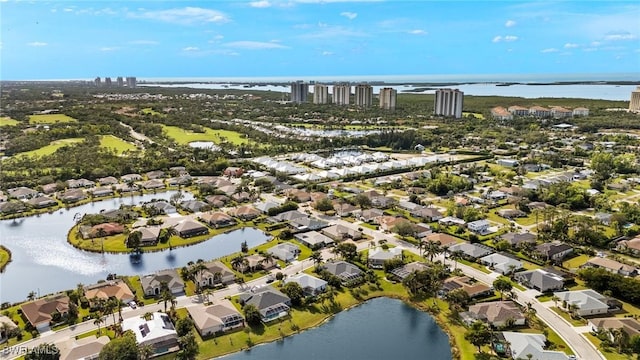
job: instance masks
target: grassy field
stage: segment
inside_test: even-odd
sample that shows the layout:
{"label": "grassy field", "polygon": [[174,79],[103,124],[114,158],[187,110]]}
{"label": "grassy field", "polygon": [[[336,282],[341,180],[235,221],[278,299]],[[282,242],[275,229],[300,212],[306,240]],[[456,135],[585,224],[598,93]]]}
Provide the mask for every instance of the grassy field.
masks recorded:
{"label": "grassy field", "polygon": [[77,120],[73,118],[63,114],[46,114],[42,115],[29,115],[29,124],[47,124],[66,123],[77,122]]}
{"label": "grassy field", "polygon": [[52,142],[48,145],[38,149],[17,154],[14,156],[24,156],[29,157],[44,156],[49,155],[55,153],[59,149],[65,146],[71,145],[77,143],[83,142],[85,138],[70,138],[66,139],[57,140]]}
{"label": "grassy field", "polygon": [[563,266],[568,269],[576,269],[587,262],[591,257],[589,255],[583,254],[563,262]]}
{"label": "grassy field", "polygon": [[11,260],[11,252],[5,247],[0,245],[0,272],[4,270],[4,269]]}
{"label": "grassy field", "polygon": [[0,117],[0,127],[5,126],[14,126],[19,124],[20,122],[16,120],[12,119],[8,117]]}
{"label": "grassy field", "polygon": [[600,349],[600,348],[601,340],[592,334],[590,333],[584,334],[588,340],[595,345],[595,347],[601,350],[602,355],[608,360],[629,360],[636,359],[636,357],[632,355],[620,354],[614,349],[606,348],[608,349]]}
{"label": "grassy field", "polygon": [[146,115],[162,116],[166,116],[165,115],[152,109],[153,108],[143,108],[142,110],[141,108],[141,113],[145,114]]}
{"label": "grassy field", "polygon": [[206,127],[204,133],[198,133],[173,126],[163,126],[163,129],[167,136],[172,137],[178,144],[185,145],[191,142],[198,141],[210,141],[219,144],[224,142],[228,142],[234,145],[248,144],[252,141],[239,132],[224,130],[214,130]]}
{"label": "grassy field", "polygon": [[119,155],[125,152],[130,151],[136,151],[137,147],[130,143],[112,135],[107,135],[105,136],[101,136],[100,141],[100,146],[104,148],[112,149]]}

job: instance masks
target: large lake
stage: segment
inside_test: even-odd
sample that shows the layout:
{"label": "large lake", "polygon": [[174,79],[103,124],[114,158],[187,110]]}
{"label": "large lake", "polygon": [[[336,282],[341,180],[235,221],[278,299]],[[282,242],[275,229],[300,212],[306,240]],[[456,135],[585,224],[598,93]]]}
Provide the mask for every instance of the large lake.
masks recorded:
{"label": "large lake", "polygon": [[236,353],[220,358],[220,360],[272,359],[284,360],[315,359],[321,360],[344,359],[390,360],[395,359],[409,360],[413,359],[448,360],[452,358],[448,337],[430,315],[415,309],[398,300],[387,298],[377,298],[366,302],[359,306],[340,313],[323,325],[279,341],[257,346],[247,352]]}
{"label": "large lake", "polygon": [[[74,218],[75,214],[96,213],[102,210],[119,208],[121,204],[136,204],[154,199],[170,199],[174,191],[160,193],[141,196],[129,196],[101,201],[43,215],[13,220],[0,221],[0,244],[4,245],[12,251],[12,260],[0,276],[0,302],[13,302],[25,300],[30,291],[34,291],[41,295],[74,288],[80,283],[87,285],[106,278],[109,273],[115,273],[121,275],[141,275],[168,268],[178,268],[198,259],[208,260],[221,257],[240,250],[241,241],[246,241],[251,248],[267,241],[269,237],[261,231],[253,228],[246,228],[213,237],[209,240],[195,245],[157,252],[143,253],[140,262],[132,262],[128,254],[104,254],[88,252],[76,249],[66,241],[67,233],[75,223]],[[185,199],[189,199],[191,194],[185,193]]]}

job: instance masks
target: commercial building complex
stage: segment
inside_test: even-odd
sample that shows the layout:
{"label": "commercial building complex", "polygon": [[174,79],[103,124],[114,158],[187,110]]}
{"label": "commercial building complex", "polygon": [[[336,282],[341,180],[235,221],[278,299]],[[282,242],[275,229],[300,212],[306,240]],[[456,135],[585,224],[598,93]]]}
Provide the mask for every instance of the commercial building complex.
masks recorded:
{"label": "commercial building complex", "polygon": [[463,103],[464,93],[456,89],[438,89],[435,94],[434,113],[435,115],[448,117],[461,118],[462,116]]}

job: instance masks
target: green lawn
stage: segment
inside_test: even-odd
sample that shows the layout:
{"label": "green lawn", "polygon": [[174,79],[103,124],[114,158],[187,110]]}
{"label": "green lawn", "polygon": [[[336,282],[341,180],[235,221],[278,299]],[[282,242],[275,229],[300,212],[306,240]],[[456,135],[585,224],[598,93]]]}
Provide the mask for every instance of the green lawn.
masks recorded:
{"label": "green lawn", "polygon": [[576,269],[587,262],[591,257],[589,255],[583,254],[563,262],[563,266],[568,269]]}
{"label": "green lawn", "polygon": [[136,151],[137,147],[130,143],[112,135],[104,135],[106,136],[101,136],[100,141],[100,147],[106,148],[114,150],[119,155],[125,152],[130,151]]}
{"label": "green lawn", "polygon": [[163,129],[166,135],[172,138],[178,143],[182,145],[185,145],[191,142],[198,141],[210,141],[219,144],[224,142],[228,142],[234,145],[246,144],[252,142],[251,140],[245,137],[245,135],[238,132],[226,130],[214,130],[206,127],[204,133],[198,133],[173,126],[167,126],[163,125]]}
{"label": "green lawn", "polygon": [[[534,214],[530,214],[526,217],[516,218],[515,221],[518,224],[522,226],[527,226],[534,225],[536,222],[536,218]],[[542,216],[539,216],[539,222],[543,221],[542,220]]]}
{"label": "green lawn", "polygon": [[25,156],[29,157],[44,156],[52,154],[62,147],[82,142],[86,139],[82,138],[68,138],[66,139],[57,140],[52,142],[48,145],[38,149],[30,151],[19,153],[14,156]]}
{"label": "green lawn", "polygon": [[473,262],[468,261],[464,259],[461,259],[457,261],[460,262],[460,263],[474,268],[478,270],[488,274],[492,272],[484,266],[480,264]]}
{"label": "green lawn", "polygon": [[9,250],[5,247],[1,245],[0,246],[0,271],[3,271],[5,267],[11,260],[11,254]]}
{"label": "green lawn", "polygon": [[551,310],[555,312],[572,325],[575,326],[583,326],[587,325],[587,321],[584,319],[573,319],[568,313],[557,307],[551,307]]}
{"label": "green lawn", "polygon": [[20,122],[16,120],[12,119],[8,117],[0,117],[0,127],[5,126],[14,126],[20,124]]}
{"label": "green lawn", "polygon": [[614,349],[606,348],[608,349],[602,349],[600,348],[601,340],[597,338],[597,337],[590,333],[584,334],[589,341],[595,345],[595,347],[599,349],[603,355],[607,360],[629,360],[636,359],[636,357],[632,355],[620,354]]}
{"label": "green lawn", "polygon": [[62,114],[46,114],[42,115],[29,115],[29,124],[47,124],[66,123],[77,122],[77,120],[69,116]]}

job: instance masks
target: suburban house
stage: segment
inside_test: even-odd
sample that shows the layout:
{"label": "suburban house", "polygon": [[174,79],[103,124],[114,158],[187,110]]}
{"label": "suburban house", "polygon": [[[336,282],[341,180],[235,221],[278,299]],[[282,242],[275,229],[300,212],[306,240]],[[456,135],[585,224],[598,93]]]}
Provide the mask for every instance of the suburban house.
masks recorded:
{"label": "suburban house", "polygon": [[131,174],[122,175],[120,178],[121,181],[125,183],[129,182],[138,181],[142,180],[142,175],[133,173]]}
{"label": "suburban house", "polygon": [[545,335],[540,334],[513,332],[503,332],[501,333],[504,338],[513,359],[528,359],[530,354],[532,360],[568,360],[569,356],[563,352],[557,351],[545,350],[547,344]]}
{"label": "suburban house", "polygon": [[168,202],[164,201],[156,201],[154,202],[148,203],[146,206],[150,208],[155,209],[158,213],[167,215],[177,213],[177,208]]}
{"label": "suburban house", "polygon": [[110,298],[115,298],[126,304],[134,300],[135,300],[135,295],[124,281],[120,279],[116,279],[98,283],[93,285],[85,286],[84,291],[85,297],[91,302],[95,299],[102,299],[106,300]]}
{"label": "suburban house", "polygon": [[164,171],[158,170],[154,170],[156,171],[150,171],[145,174],[148,180],[149,179],[156,179],[163,178],[166,176]]}
{"label": "suburban house", "polygon": [[152,180],[145,181],[140,183],[139,185],[144,189],[148,190],[157,189],[161,189],[165,188],[165,184],[163,180],[159,179],[150,179]]}
{"label": "suburban house", "polygon": [[270,285],[261,288],[253,289],[252,291],[240,294],[240,303],[243,307],[246,305],[253,305],[259,310],[263,322],[269,322],[288,315],[291,304],[291,299],[287,296]]}
{"label": "suburban house", "polygon": [[274,216],[269,218],[269,221],[275,223],[291,221],[291,220],[299,218],[307,217],[308,215],[298,210],[292,210],[284,212],[283,212]]}
{"label": "suburban house", "polygon": [[341,241],[349,239],[356,240],[360,240],[362,237],[362,233],[349,227],[337,224],[338,225],[333,225],[325,228],[321,230],[322,233],[335,241]]}
{"label": "suburban house", "polygon": [[96,238],[106,236],[110,236],[123,233],[125,229],[124,225],[118,223],[110,222],[108,223],[99,224],[91,227],[81,226],[80,230],[82,237],[86,239],[91,238]]}
{"label": "suburban house", "polygon": [[160,296],[164,283],[167,287],[172,294],[177,295],[184,293],[184,289],[185,285],[184,282],[175,269],[160,270],[154,274],[146,275],[140,277],[141,286],[146,297]]}
{"label": "suburban house", "polygon": [[153,349],[154,353],[152,356],[157,356],[177,351],[179,350],[178,336],[173,324],[167,314],[157,312],[153,312],[149,321],[143,318],[138,316],[125,319],[121,324],[123,332],[129,330],[135,333],[136,341],[139,346],[148,345]]}
{"label": "suburban house", "polygon": [[424,271],[430,268],[426,263],[418,262],[412,262],[391,270],[390,275],[398,281],[402,281],[407,277],[414,272]]}
{"label": "suburban house", "polygon": [[346,217],[351,216],[355,213],[359,211],[360,210],[356,207],[348,203],[344,202],[342,203],[335,203],[334,206],[334,211],[335,209],[337,215],[342,217]]}
{"label": "suburban house", "polygon": [[62,202],[67,203],[72,203],[80,201],[86,199],[86,195],[82,189],[70,189],[58,194],[58,197]]}
{"label": "suburban house", "polygon": [[[631,338],[640,335],[640,322],[634,318],[630,317],[618,318],[620,317],[609,317],[607,318],[596,318],[590,319],[588,324],[591,328],[593,332],[597,332],[599,330],[603,330],[607,331],[611,329],[621,329]],[[611,341],[613,341],[613,337],[611,336]]]}
{"label": "suburban house", "polygon": [[518,306],[512,301],[495,301],[489,302],[479,303],[469,306],[469,310],[460,314],[461,318],[465,323],[470,324],[476,321],[482,321],[495,328],[511,325],[514,326],[523,326],[526,322],[526,318]]}
{"label": "suburban house", "polygon": [[210,195],[205,198],[206,202],[215,208],[220,208],[224,206],[230,199],[225,195]]}
{"label": "suburban house", "polygon": [[560,242],[554,242],[550,243],[546,243],[536,246],[535,253],[541,258],[548,261],[560,261],[565,258],[568,254],[572,253],[574,249],[570,246],[564,243]]}
{"label": "suburban house", "polygon": [[71,179],[67,181],[67,187],[70,188],[77,188],[84,187],[82,188],[94,187],[95,185],[96,184],[92,181],[83,178],[81,179]]}
{"label": "suburban house", "polygon": [[502,209],[497,211],[497,214],[502,217],[506,219],[512,219],[521,217],[525,217],[526,215],[527,214],[522,211],[517,209]]}
{"label": "suburban house", "polygon": [[420,208],[423,207],[421,204],[413,203],[415,202],[405,201],[399,201],[397,207],[397,208],[411,212]]}
{"label": "suburban house", "polygon": [[390,248],[386,250],[381,247],[377,247],[368,250],[368,266],[375,269],[382,269],[386,261],[394,259],[402,259],[403,257],[402,249],[397,247]]}
{"label": "suburban house", "polygon": [[522,262],[511,257],[498,253],[494,253],[480,258],[480,262],[487,266],[504,275],[510,274],[522,268],[523,266]]}
{"label": "suburban house", "polygon": [[236,270],[243,272],[247,270],[254,271],[264,269],[269,269],[274,267],[277,263],[277,261],[272,259],[271,261],[265,261],[265,257],[259,254],[254,254],[244,257],[247,261],[247,267],[241,266]]}
{"label": "suburban house", "polygon": [[208,210],[211,208],[209,204],[205,202],[198,200],[185,200],[180,203],[180,207],[183,209],[188,211],[192,213],[200,212]]}
{"label": "suburban house", "polygon": [[325,263],[324,268],[331,274],[338,277],[341,281],[343,285],[348,286],[353,284],[360,283],[363,278],[364,274],[358,267],[350,263],[343,261],[332,261]]}
{"label": "suburban house", "polygon": [[105,335],[98,337],[94,335],[83,338],[77,339],[74,336],[63,341],[57,342],[56,345],[59,351],[59,360],[98,359],[99,353],[106,344],[110,342],[110,338]]}
{"label": "suburban house", "polygon": [[65,317],[69,309],[70,298],[65,295],[58,295],[53,297],[40,299],[35,301],[22,304],[20,307],[24,316],[29,323],[40,332],[49,331],[49,327],[54,318],[54,314],[59,314],[63,318]]}
{"label": "suburban house", "polygon": [[218,299],[211,305],[198,304],[194,306],[190,306],[186,308],[197,330],[202,337],[210,336],[240,327],[244,327],[244,319],[242,315],[228,299]]}
{"label": "suburban house", "polygon": [[108,177],[99,178],[98,181],[98,182],[101,186],[114,185],[119,183],[118,179],[112,176],[108,176]]}
{"label": "suburban house", "polygon": [[429,222],[437,221],[443,218],[443,214],[435,207],[428,207],[422,206],[414,210],[410,211],[410,214],[415,217],[422,219]]}
{"label": "suburban house", "polygon": [[588,260],[582,267],[603,268],[610,272],[626,276],[634,276],[638,275],[638,269],[633,266],[621,263],[615,260],[601,257],[595,257]]}
{"label": "suburban house", "polygon": [[489,233],[489,229],[490,225],[489,221],[485,220],[476,220],[478,221],[474,221],[467,224],[467,228],[471,231],[476,233],[482,235]]}
{"label": "suburban house", "polygon": [[456,244],[460,241],[462,241],[460,239],[445,233],[432,233],[427,236],[426,235],[426,240],[431,242],[438,243],[441,247],[445,248],[449,248],[452,245]]}
{"label": "suburban house", "polygon": [[229,284],[235,282],[235,275],[225,264],[220,261],[214,261],[205,263],[206,269],[202,271],[196,275],[196,279],[200,284],[200,286],[214,286],[217,284]]}
{"label": "suburban house", "polygon": [[245,221],[252,220],[256,218],[261,215],[261,211],[250,205],[244,205],[230,210],[230,214],[241,219]]}
{"label": "suburban house", "polygon": [[516,233],[510,232],[500,236],[500,239],[506,241],[514,248],[518,248],[527,243],[531,244],[535,244],[537,238],[535,234],[529,233]]}
{"label": "suburban house", "polygon": [[628,252],[634,256],[639,256],[640,254],[640,237],[636,237],[636,238],[629,240],[622,240],[617,243],[617,249],[622,252]]}
{"label": "suburban house", "polygon": [[466,221],[462,219],[455,217],[451,216],[447,216],[438,220],[438,224],[445,226],[453,226],[451,225],[459,226],[461,227],[466,225]]}
{"label": "suburban house", "polygon": [[218,228],[236,225],[236,220],[230,216],[224,213],[219,211],[215,212],[210,212],[203,213],[200,217],[200,219],[207,224],[213,227]]}
{"label": "suburban house", "polygon": [[581,290],[558,292],[554,293],[562,303],[562,307],[566,310],[568,310],[569,305],[576,305],[577,307],[576,313],[580,316],[587,316],[607,314],[611,306],[607,302],[608,298],[591,289],[586,290]]}
{"label": "suburban house", "polygon": [[114,191],[111,187],[96,187],[94,188],[86,191],[91,194],[95,197],[109,196],[113,195]]}
{"label": "suburban house", "polygon": [[254,207],[263,213],[266,214],[268,213],[270,209],[275,208],[281,206],[281,204],[276,202],[268,201],[262,201],[264,202],[260,202],[254,203]]}
{"label": "suburban house", "polygon": [[519,166],[519,161],[514,159],[503,158],[501,159],[496,160],[496,164],[500,165],[501,166],[513,168]]}
{"label": "suburban house", "polygon": [[384,215],[384,211],[376,208],[372,208],[370,209],[364,209],[360,214],[360,215],[359,219],[364,222],[371,223],[377,218]]}
{"label": "suburban house", "polygon": [[308,217],[304,216],[306,217],[301,217],[293,219],[289,221],[289,226],[295,231],[319,230],[330,225],[326,222],[312,217]]}
{"label": "suburban house", "polygon": [[458,251],[462,253],[465,258],[474,260],[488,255],[494,253],[493,249],[485,245],[476,243],[468,243],[458,243],[450,246],[449,249],[450,253]]}
{"label": "suburban house", "polygon": [[143,226],[145,227],[140,227],[135,230],[141,233],[140,246],[147,246],[154,245],[157,243],[159,235],[161,228],[157,226]]}
{"label": "suburban house", "polygon": [[10,334],[18,329],[18,325],[15,324],[9,317],[4,315],[0,315],[0,343],[7,341]]}
{"label": "suburban house", "polygon": [[316,231],[308,231],[310,232],[298,233],[293,236],[304,245],[312,249],[319,249],[334,243],[333,239],[323,234]]}
{"label": "suburban house", "polygon": [[209,233],[209,229],[204,225],[194,220],[186,218],[175,224],[174,228],[179,236],[183,238],[191,237],[195,236],[204,235]]}
{"label": "suburban house", "polygon": [[57,201],[47,196],[38,196],[31,199],[27,200],[27,204],[28,204],[35,208],[43,208],[56,205],[59,203]]}
{"label": "suburban house", "polygon": [[248,202],[252,201],[253,199],[253,195],[248,192],[244,191],[240,191],[242,192],[236,192],[232,194],[231,195],[231,199],[239,203]]}
{"label": "suburban house", "polygon": [[304,292],[306,296],[316,296],[320,294],[326,290],[327,282],[324,280],[305,273],[299,273],[294,275],[286,277],[283,281],[284,285],[290,282],[294,282],[300,285]]}
{"label": "suburban house", "polygon": [[461,288],[472,298],[484,296],[489,295],[493,295],[494,293],[493,289],[489,286],[470,278],[466,276],[459,276],[446,279],[443,284],[442,289],[442,293],[445,294],[453,290]]}
{"label": "suburban house", "polygon": [[540,269],[533,269],[535,270],[522,271],[514,274],[514,279],[523,285],[523,286],[537,290],[541,292],[547,292],[556,290],[560,290],[564,288],[565,280],[564,278],[556,274]]}
{"label": "suburban house", "polygon": [[301,252],[300,248],[296,245],[288,242],[284,242],[267,249],[268,253],[281,260],[286,262],[290,262],[296,259]]}

